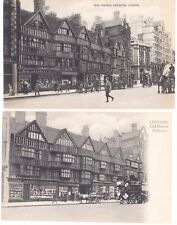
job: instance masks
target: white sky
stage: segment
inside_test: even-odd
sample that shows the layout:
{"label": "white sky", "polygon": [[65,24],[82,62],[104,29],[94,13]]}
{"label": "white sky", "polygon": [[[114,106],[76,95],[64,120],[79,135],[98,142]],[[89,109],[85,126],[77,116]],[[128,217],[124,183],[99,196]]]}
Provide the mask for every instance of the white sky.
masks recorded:
{"label": "white sky", "polygon": [[[165,25],[166,31],[172,33],[173,45],[174,46],[174,17],[175,9],[174,4],[175,0],[118,0],[120,1],[114,0],[46,0],[46,5],[50,7],[50,11],[56,12],[59,18],[60,17],[70,16],[71,14],[80,13],[83,20],[87,22],[89,28],[92,26],[95,16],[101,16],[105,20],[109,20],[113,18],[113,11],[120,11],[120,16],[126,15],[128,22],[131,17],[135,17],[142,14],[145,18],[150,16],[154,18],[154,20],[160,20],[164,21]],[[33,11],[33,0],[21,0],[21,7],[26,10]],[[97,7],[93,4],[100,4],[98,5],[105,4],[111,4],[111,6],[101,6]],[[134,4],[138,4],[138,6],[128,6],[133,3]],[[115,4],[120,4],[117,6],[113,5]],[[123,7],[119,5],[124,4]]]}
{"label": "white sky", "polygon": [[[113,131],[117,129],[120,133],[122,132],[126,132],[130,131],[131,127],[131,123],[137,122],[139,128],[143,127],[141,126],[146,126],[146,124],[145,120],[146,114],[136,113],[114,113],[112,112],[108,113],[104,113],[78,112],[48,112],[47,115],[47,125],[53,127],[60,129],[67,128],[68,130],[77,134],[81,134],[82,127],[85,125],[89,125],[90,136],[94,139],[100,140],[100,137],[110,137],[113,135]],[[26,112],[26,119],[27,121],[31,121],[35,119],[35,113],[33,112]],[[15,113],[12,113],[13,118],[15,115]]]}

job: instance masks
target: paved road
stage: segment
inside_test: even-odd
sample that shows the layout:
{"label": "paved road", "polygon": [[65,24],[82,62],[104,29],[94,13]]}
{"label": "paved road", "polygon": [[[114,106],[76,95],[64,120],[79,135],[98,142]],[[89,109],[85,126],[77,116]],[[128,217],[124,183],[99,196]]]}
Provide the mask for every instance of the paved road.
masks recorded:
{"label": "paved road", "polygon": [[131,205],[126,204],[121,206],[119,203],[105,203],[103,204],[90,204],[68,205],[62,205],[40,206],[23,207],[5,208],[2,209],[2,219],[9,220],[33,220],[37,221],[41,220],[50,221],[71,221],[76,222],[74,221],[81,222],[143,222],[144,220],[146,204],[142,204],[138,205],[139,204]]}
{"label": "paved road", "polygon": [[174,108],[175,102],[175,94],[157,94],[157,86],[150,87],[152,88],[146,87],[144,88],[140,87],[130,88],[122,90],[115,90],[111,92],[111,95],[114,96],[114,101],[106,102],[105,94],[104,90],[99,93],[93,93],[81,94],[77,93],[65,95],[45,96],[24,98],[18,99],[9,99],[4,101],[4,105],[6,109],[10,108],[24,109],[22,108],[31,109],[167,109]]}

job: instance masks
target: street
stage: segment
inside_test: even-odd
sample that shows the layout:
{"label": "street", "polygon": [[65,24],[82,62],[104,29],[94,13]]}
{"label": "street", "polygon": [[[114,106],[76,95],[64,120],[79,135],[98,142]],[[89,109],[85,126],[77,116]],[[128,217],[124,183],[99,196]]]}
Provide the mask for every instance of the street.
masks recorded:
{"label": "street", "polygon": [[111,93],[112,96],[114,96],[114,101],[106,102],[105,92],[103,91],[96,93],[76,93],[61,95],[62,94],[57,95],[45,96],[10,99],[4,99],[4,106],[6,109],[10,109],[14,108],[19,109],[75,109],[167,109],[174,108],[175,102],[175,94],[157,94],[157,86],[152,87],[144,87],[146,88],[138,87],[130,88],[119,90],[113,90]]}
{"label": "street", "polygon": [[68,221],[77,222],[75,221],[82,222],[135,222],[139,223],[144,221],[145,212],[146,204],[141,204],[127,205],[129,204],[120,205],[120,203],[105,203],[103,204],[90,204],[68,205],[60,205],[42,206],[20,207],[2,208],[2,219],[5,220],[28,220],[28,221],[32,220],[39,221]]}

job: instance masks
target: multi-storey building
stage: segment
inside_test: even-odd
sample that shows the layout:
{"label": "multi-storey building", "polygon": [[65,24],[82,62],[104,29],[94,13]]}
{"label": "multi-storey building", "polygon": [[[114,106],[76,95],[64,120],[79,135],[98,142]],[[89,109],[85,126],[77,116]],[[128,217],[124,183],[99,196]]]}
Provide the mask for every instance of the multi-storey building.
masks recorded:
{"label": "multi-storey building", "polygon": [[144,72],[149,72],[151,75],[151,67],[150,56],[150,52],[151,50],[150,45],[147,44],[142,41],[140,41],[137,39],[132,39],[131,44],[131,49],[132,53],[131,58],[131,71],[134,76],[134,80],[138,83],[139,81],[141,84],[143,75]]}
{"label": "multi-storey building", "polygon": [[[124,158],[124,165],[125,165],[124,169],[125,173],[124,175],[125,177],[129,177],[130,175],[134,175],[143,181],[146,179],[146,159],[147,155],[146,150],[146,146],[147,134],[145,128],[143,127],[139,129],[137,128],[137,124],[133,122],[131,129],[131,131],[122,133],[121,134],[117,131],[115,129],[114,134],[112,137],[108,138],[105,137],[103,140],[108,143],[109,147],[110,145],[112,149],[121,149],[123,160]],[[141,168],[141,171],[138,169]]]}
{"label": "multi-storey building", "polygon": [[[118,72],[126,76],[129,67],[128,62],[128,54],[127,50],[129,37],[129,27],[125,20],[123,24],[116,27],[117,37],[115,40],[115,34],[111,35],[112,28],[107,28],[107,35],[102,38],[99,32],[87,30],[85,26],[81,25],[79,19],[73,17],[69,18],[61,19],[53,15],[45,14],[45,1],[35,0],[34,3],[34,12],[31,12],[21,9],[19,1],[15,0],[8,0],[9,4],[4,3],[6,6],[5,14],[6,18],[11,17],[11,10],[9,10],[13,1],[18,10],[13,21],[20,30],[15,30],[18,36],[18,41],[14,42],[12,46],[17,49],[16,56],[16,73],[13,80],[5,79],[5,91],[8,91],[8,83],[10,83],[15,91],[21,91],[21,84],[24,80],[28,81],[32,90],[33,90],[37,80],[40,80],[41,88],[46,89],[52,89],[54,83],[60,81],[63,83],[69,83],[74,86],[77,81],[82,82],[90,82],[99,81],[103,74],[107,76],[114,72]],[[4,36],[5,42],[8,42],[8,37]],[[8,33],[14,33],[14,28]],[[8,45],[4,43],[6,49]],[[119,48],[116,47],[118,44]]]}
{"label": "multi-storey building", "polygon": [[9,88],[9,84],[13,85],[14,91],[17,91],[17,75],[18,55],[18,49],[19,29],[19,20],[20,6],[20,2],[18,1],[4,0],[3,10],[4,14],[3,24],[4,42],[4,46],[3,44],[4,49],[3,54],[4,52],[4,87],[5,93]]}
{"label": "multi-storey building", "polygon": [[162,71],[163,67],[165,63],[172,63],[172,43],[171,34],[167,32],[166,32],[164,24],[162,21],[154,21],[153,18],[147,17],[149,18],[144,19],[142,15],[138,17],[133,19],[130,23],[132,33],[132,37],[137,38],[141,40],[147,44],[150,45],[151,49],[150,59],[151,63],[152,75],[158,77],[156,76],[162,73]]}
{"label": "multi-storey building", "polygon": [[25,122],[25,112],[17,112],[15,118],[10,118],[5,116],[4,126],[7,128],[2,132],[4,133],[3,144],[3,166],[4,170],[3,183],[7,183],[2,189],[8,192],[2,196],[4,201],[25,201],[41,199],[51,199],[55,192],[59,200],[64,194],[71,198],[74,193],[83,193],[98,192],[114,194],[115,188],[118,181],[121,181],[132,174],[139,178],[139,174],[143,172],[140,160],[130,164],[129,173],[125,171],[125,165],[127,170],[127,166],[123,154],[122,149],[110,147],[108,143],[101,141],[97,141],[88,136],[83,136],[70,132],[66,129],[58,129],[46,126],[46,113],[42,113],[38,112],[35,120],[31,122]]}
{"label": "multi-storey building", "polygon": [[103,21],[100,19],[96,21],[95,22],[94,26],[96,31],[102,36],[104,36],[109,37],[110,43],[112,47],[112,73],[120,76],[122,80],[125,80],[125,83],[129,86],[131,86],[131,65],[130,56],[131,52],[130,45],[130,39],[131,33],[129,24],[127,22],[125,17],[123,18],[120,17],[120,12],[115,10],[113,19],[108,21]]}

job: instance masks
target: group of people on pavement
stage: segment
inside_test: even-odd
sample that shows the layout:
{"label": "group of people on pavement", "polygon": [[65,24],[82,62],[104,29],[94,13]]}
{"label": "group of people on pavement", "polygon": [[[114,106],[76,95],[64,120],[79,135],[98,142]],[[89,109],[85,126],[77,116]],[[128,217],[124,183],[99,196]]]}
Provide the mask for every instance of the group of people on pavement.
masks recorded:
{"label": "group of people on pavement", "polygon": [[[81,93],[86,93],[90,90],[91,94],[94,91],[99,92],[99,85],[97,84],[98,85],[91,83],[82,83],[82,82],[78,84],[78,92]],[[106,102],[109,102],[109,99],[114,100],[114,97],[110,95],[110,93],[112,89],[112,85],[108,77],[107,78],[105,84],[105,90],[106,98]],[[21,92],[24,94],[28,94],[31,88],[30,82],[26,80],[21,80],[20,84],[21,86]],[[34,88],[34,92],[35,96],[40,96],[41,86],[40,81],[38,80],[36,80]],[[61,82],[56,82],[54,85],[54,91],[58,92],[58,93],[63,91],[63,86]],[[9,84],[9,96],[15,95],[11,84]],[[68,93],[70,90],[70,85],[69,83],[65,85],[65,89]]]}

